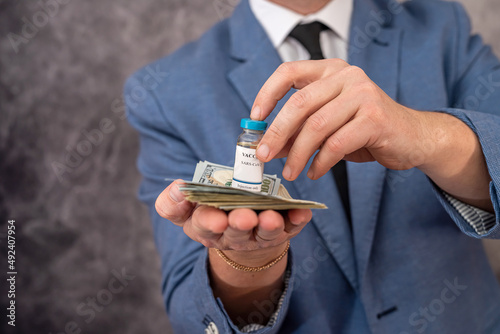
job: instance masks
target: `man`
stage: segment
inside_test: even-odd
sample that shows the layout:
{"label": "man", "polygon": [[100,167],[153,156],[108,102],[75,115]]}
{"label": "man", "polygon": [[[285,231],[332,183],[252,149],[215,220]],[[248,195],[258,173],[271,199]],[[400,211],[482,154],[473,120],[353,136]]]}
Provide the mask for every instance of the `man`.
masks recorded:
{"label": "man", "polygon": [[[157,246],[162,259],[163,291],[172,326],[179,333],[402,333],[500,333],[500,290],[488,264],[479,239],[500,237],[498,191],[500,183],[499,143],[500,139],[500,63],[476,35],[471,37],[469,24],[462,7],[454,3],[426,0],[409,1],[401,5],[388,0],[243,0],[230,18],[216,25],[200,39],[152,65],[169,74],[161,84],[138,95],[147,70],[138,71],[127,83],[125,91],[130,122],[141,133],[141,149],[138,165],[144,177],[139,196],[149,205]],[[239,120],[250,115],[253,119],[269,121],[270,126],[259,146],[256,156],[266,163],[266,172],[283,174],[283,182],[293,197],[325,202],[329,210],[291,210],[287,212],[240,210],[227,212],[187,202],[178,189],[179,179],[165,189],[164,178],[190,179],[197,160],[207,160],[228,165],[233,163]],[[307,45],[312,38],[301,39],[294,29],[311,23],[320,30],[319,51]],[[336,166],[347,160],[347,177]]]}

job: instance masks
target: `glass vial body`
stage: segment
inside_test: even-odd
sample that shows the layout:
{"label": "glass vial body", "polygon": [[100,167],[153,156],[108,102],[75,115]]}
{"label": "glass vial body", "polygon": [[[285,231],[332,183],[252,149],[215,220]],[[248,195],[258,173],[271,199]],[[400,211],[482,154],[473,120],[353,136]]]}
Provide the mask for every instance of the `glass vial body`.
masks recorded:
{"label": "glass vial body", "polygon": [[260,192],[262,184],[264,167],[264,163],[257,159],[256,154],[256,149],[263,135],[264,131],[267,126],[267,123],[263,121],[256,121],[246,118],[241,120],[240,124],[244,131],[239,135],[236,146],[234,170],[233,174],[232,187],[256,192]]}

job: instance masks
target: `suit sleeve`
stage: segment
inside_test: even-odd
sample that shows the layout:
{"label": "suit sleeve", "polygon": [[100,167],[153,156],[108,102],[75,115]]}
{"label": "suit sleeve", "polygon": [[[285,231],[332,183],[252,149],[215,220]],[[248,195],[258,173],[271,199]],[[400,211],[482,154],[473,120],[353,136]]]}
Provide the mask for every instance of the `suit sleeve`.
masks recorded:
{"label": "suit sleeve", "polygon": [[491,178],[490,187],[490,194],[494,209],[495,218],[488,222],[488,230],[478,232],[464,216],[463,211],[458,210],[459,206],[455,205],[440,191],[436,192],[442,204],[461,230],[467,235],[477,238],[500,238],[500,204],[499,200],[500,180],[500,62],[492,52],[490,47],[484,45],[480,37],[470,35],[470,23],[467,15],[461,5],[454,3],[457,30],[455,48],[447,59],[455,62],[454,77],[450,78],[452,89],[451,104],[454,108],[445,108],[437,111],[444,112],[459,118],[472,129],[479,139]]}
{"label": "suit sleeve", "polygon": [[[208,256],[205,247],[186,236],[182,229],[157,214],[154,203],[157,197],[169,183],[164,178],[190,180],[198,159],[173,124],[170,123],[164,110],[167,103],[163,98],[161,103],[152,90],[146,88],[142,81],[145,74],[139,71],[126,82],[124,95],[129,123],[140,133],[140,150],[138,160],[138,168],[143,176],[139,191],[139,198],[147,204],[151,218],[156,245],[161,259],[162,277],[162,291],[167,312],[171,323],[176,333],[215,333],[214,328],[220,333],[241,333],[237,324],[232,323],[224,309],[220,300],[213,297],[208,274]],[[290,294],[286,294],[280,309],[273,322],[264,328],[252,333],[274,333],[278,331],[288,307]]]}

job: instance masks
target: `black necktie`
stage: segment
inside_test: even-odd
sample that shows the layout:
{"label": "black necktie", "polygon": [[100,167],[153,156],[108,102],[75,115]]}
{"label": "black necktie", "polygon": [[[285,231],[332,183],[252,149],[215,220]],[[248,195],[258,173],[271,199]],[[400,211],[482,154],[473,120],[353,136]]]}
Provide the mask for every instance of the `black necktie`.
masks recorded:
{"label": "black necktie", "polygon": [[[324,59],[320,44],[319,38],[321,31],[328,29],[325,25],[317,21],[310,23],[297,25],[289,35],[294,38],[303,45],[310,55],[310,60],[315,60]],[[351,222],[350,211],[350,206],[348,194],[348,185],[347,172],[345,160],[340,160],[332,169],[337,186],[349,223]]]}

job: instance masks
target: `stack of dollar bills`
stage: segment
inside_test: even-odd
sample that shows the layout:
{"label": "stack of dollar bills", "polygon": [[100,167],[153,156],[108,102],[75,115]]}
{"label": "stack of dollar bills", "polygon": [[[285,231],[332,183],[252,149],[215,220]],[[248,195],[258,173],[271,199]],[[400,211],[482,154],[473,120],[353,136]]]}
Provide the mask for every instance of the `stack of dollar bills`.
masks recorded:
{"label": "stack of dollar bills", "polygon": [[197,165],[192,181],[184,181],[184,184],[180,186],[180,190],[185,194],[187,200],[203,205],[207,205],[225,210],[230,210],[238,208],[248,208],[256,210],[283,210],[304,208],[327,209],[326,205],[317,202],[293,199],[289,194],[285,187],[281,184],[281,180],[275,175],[264,174],[261,192],[259,193],[230,187],[234,168],[205,161],[200,161]]}

